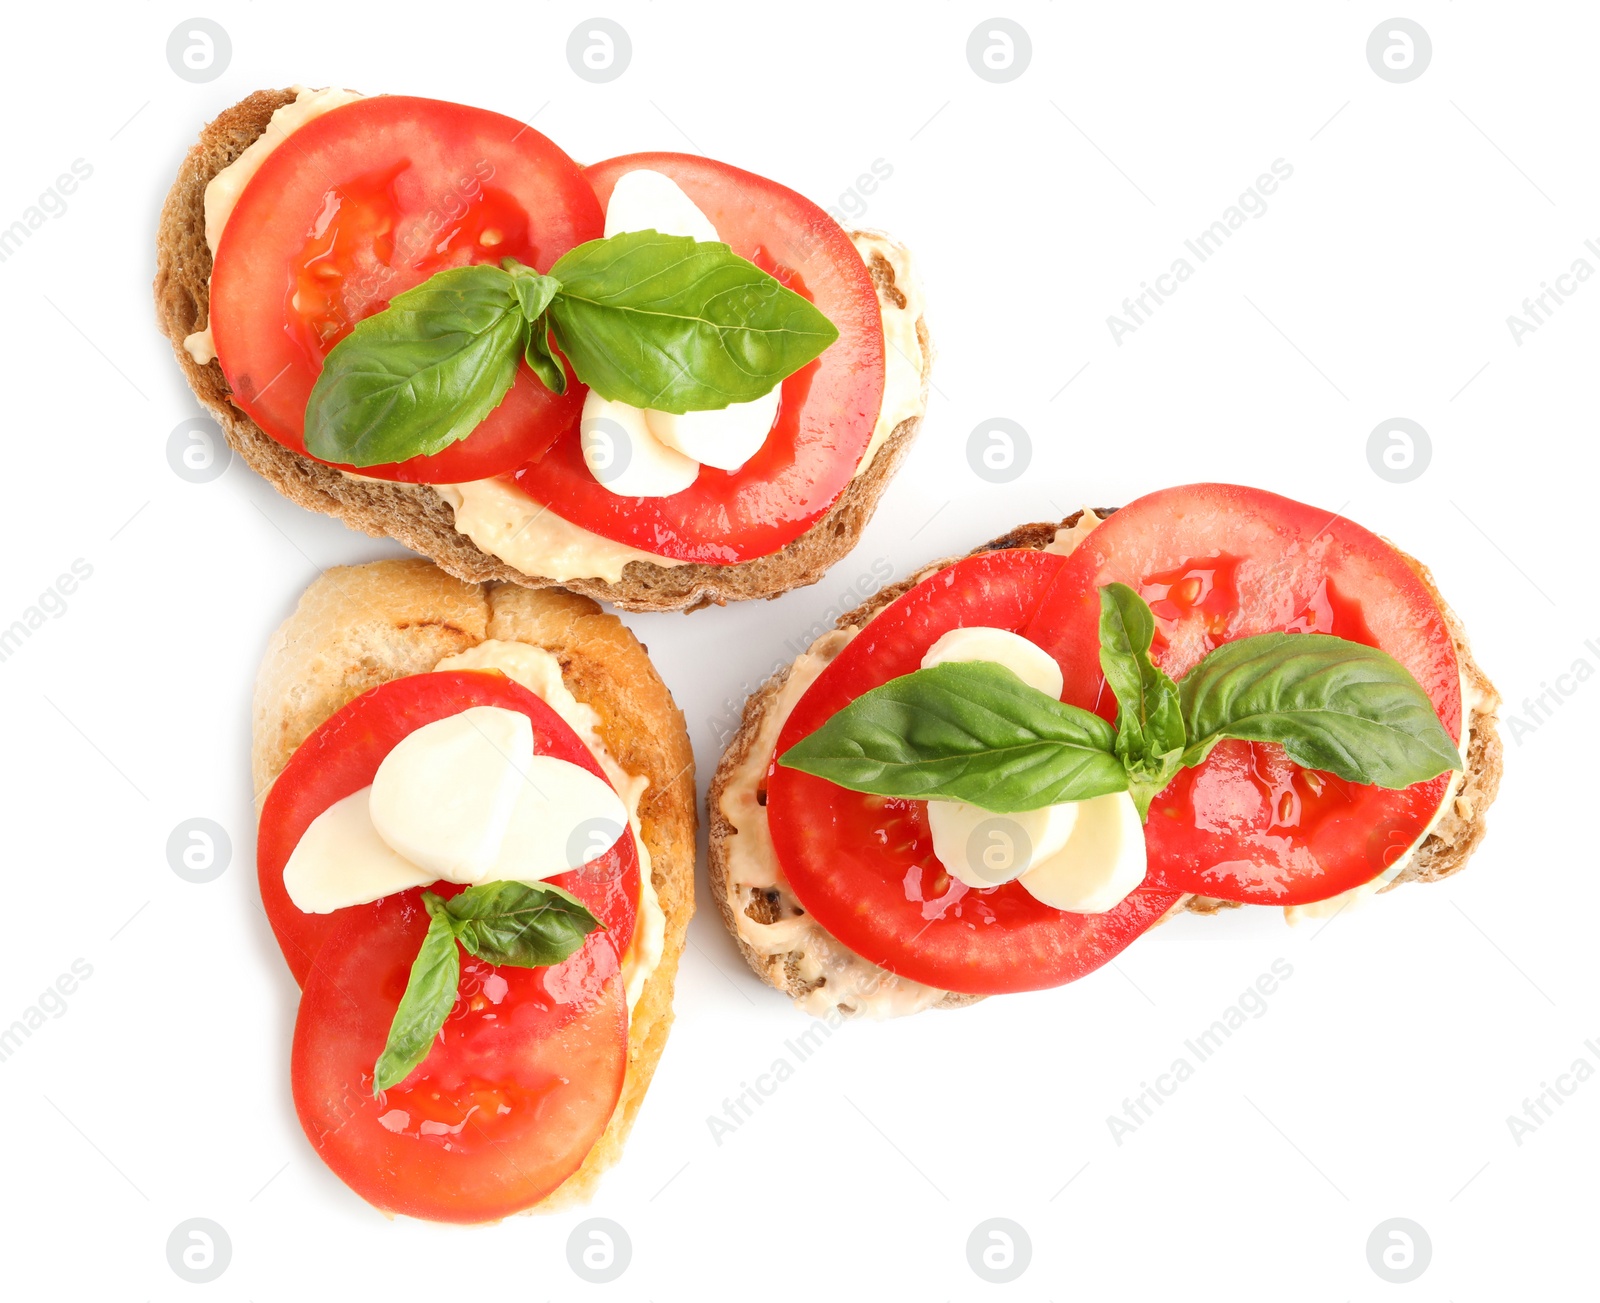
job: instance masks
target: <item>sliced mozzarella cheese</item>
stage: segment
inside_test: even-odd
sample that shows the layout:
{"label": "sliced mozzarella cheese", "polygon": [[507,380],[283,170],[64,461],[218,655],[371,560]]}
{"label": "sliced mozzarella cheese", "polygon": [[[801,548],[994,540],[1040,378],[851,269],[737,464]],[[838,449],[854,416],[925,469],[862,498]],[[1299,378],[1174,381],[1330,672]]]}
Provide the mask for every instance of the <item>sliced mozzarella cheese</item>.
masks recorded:
{"label": "sliced mozzarella cheese", "polygon": [[928,802],[927,811],[935,855],[950,874],[971,888],[982,889],[1013,880],[1055,854],[1067,844],[1077,817],[1077,804],[1066,803],[1017,814],[998,814],[967,803],[935,800]]}
{"label": "sliced mozzarella cheese", "polygon": [[499,707],[474,707],[418,728],[399,742],[380,764],[372,784],[370,810],[377,832],[393,850],[435,877],[466,883],[487,882],[496,868],[517,801],[525,786],[521,771],[533,758],[532,724],[525,714]]}
{"label": "sliced mozzarella cheese", "polygon": [[[681,491],[694,482],[700,463],[730,471],[737,470],[758,451],[769,435],[777,415],[782,386],[775,386],[768,394],[749,402],[732,404],[725,408],[676,414],[640,409],[601,399],[591,391],[584,409],[582,431],[585,460],[598,482],[620,496],[662,497]],[[608,237],[632,231],[652,230],[708,242],[721,242],[714,225],[673,180],[647,168],[624,173],[617,181],[607,204],[604,233]]]}
{"label": "sliced mozzarella cheese", "polygon": [[608,238],[622,233],[654,229],[663,234],[685,236],[704,242],[720,242],[720,237],[713,224],[680,187],[664,174],[647,169],[637,169],[623,174],[616,182],[606,207],[604,234]]}
{"label": "sliced mozzarella cheese", "polygon": [[608,851],[628,827],[628,810],[607,781],[568,761],[549,756],[531,756],[520,774],[524,785],[517,800],[491,875],[494,880],[537,881],[578,867]]}
{"label": "sliced mozzarella cheese", "polygon": [[[928,816],[936,855],[949,873],[968,886],[980,889],[1013,880],[1056,854],[1066,845],[1077,818],[1077,803],[1064,803],[1024,813],[1001,815],[961,802],[929,801]],[[939,638],[922,658],[922,669],[953,662],[990,662],[1009,669],[1030,686],[1058,699],[1063,688],[1063,674],[1053,658],[1032,642],[1012,632],[989,626],[953,629]]]}
{"label": "sliced mozzarella cheese", "polygon": [[629,828],[629,808],[606,780],[567,760],[534,754],[532,726],[526,714],[498,707],[474,707],[416,729],[399,743],[380,764],[372,786],[334,804],[311,824],[285,865],[284,884],[296,906],[307,913],[323,913],[443,879],[468,884],[505,880],[535,882],[574,869],[607,852]]}
{"label": "sliced mozzarella cheese", "polygon": [[317,914],[365,903],[436,880],[434,875],[397,854],[377,833],[369,813],[370,786],[332,804],[308,826],[283,869],[284,885],[293,904],[303,912]]}
{"label": "sliced mozzarella cheese", "polygon": [[1009,669],[1030,686],[1059,700],[1064,686],[1063,674],[1055,659],[1033,642],[1013,632],[992,627],[976,626],[951,630],[939,638],[922,658],[921,667],[928,668],[942,663],[988,661]]}
{"label": "sliced mozzarella cheese", "polygon": [[[1143,826],[1131,797],[1125,792],[1014,815],[996,815],[961,803],[929,802],[928,813],[936,855],[954,877],[976,888],[1017,878],[1032,895],[1051,907],[1085,914],[1110,911],[1144,880],[1147,865]],[[1064,676],[1054,659],[1032,642],[1010,631],[987,627],[954,629],[941,637],[922,658],[923,668],[950,662],[986,661],[1007,667],[1029,685],[1059,700]]]}
{"label": "sliced mozzarella cheese", "polygon": [[781,394],[781,385],[760,398],[714,410],[700,410],[679,414],[648,410],[645,415],[648,428],[660,442],[703,464],[729,471],[736,471],[762,447],[777,417]]}
{"label": "sliced mozzarella cheese", "polygon": [[699,474],[699,463],[662,443],[650,430],[643,410],[624,403],[611,401],[590,390],[585,400],[580,423],[580,443],[587,467],[602,487],[619,496],[644,497],[667,497],[682,491],[692,485]]}
{"label": "sliced mozzarella cheese", "polygon": [[[487,639],[467,651],[442,659],[434,669],[498,669],[546,702],[573,730],[593,756],[627,809],[629,828],[638,860],[640,883],[637,919],[633,935],[621,959],[630,1011],[637,1005],[650,976],[663,957],[665,918],[652,883],[652,856],[643,834],[639,810],[651,780],[623,769],[600,736],[601,718],[591,706],[577,700],[564,681],[560,660],[547,649],[516,641]],[[603,853],[608,829],[598,823],[581,828],[576,836],[586,848],[586,860]]]}
{"label": "sliced mozzarella cheese", "polygon": [[1019,879],[1025,889],[1047,906],[1076,913],[1104,913],[1114,908],[1143,882],[1148,867],[1143,824],[1131,796],[1123,791],[1076,803],[1078,815],[1073,831],[1063,847],[1051,856],[1042,858]]}

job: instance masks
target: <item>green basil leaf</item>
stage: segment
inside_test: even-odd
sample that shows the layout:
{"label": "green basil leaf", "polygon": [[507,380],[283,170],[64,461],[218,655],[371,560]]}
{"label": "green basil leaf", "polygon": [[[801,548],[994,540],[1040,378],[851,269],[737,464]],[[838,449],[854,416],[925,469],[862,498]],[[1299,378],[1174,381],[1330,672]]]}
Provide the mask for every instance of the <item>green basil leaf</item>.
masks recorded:
{"label": "green basil leaf", "polygon": [[404,994],[395,1013],[384,1050],[375,1063],[373,1089],[375,1096],[405,1079],[424,1060],[456,1001],[459,984],[459,956],[453,920],[441,907],[440,897],[425,892],[423,898],[431,916],[428,930],[412,966]]}
{"label": "green basil leaf", "polygon": [[557,341],[578,378],[605,398],[671,413],[721,408],[760,397],[817,356],[839,336],[836,328],[815,306],[721,244],[647,230],[587,242],[568,252],[550,270],[563,286],[549,309]]}
{"label": "green basil leaf", "polygon": [[565,368],[550,346],[549,340],[550,330],[547,316],[535,320],[530,327],[525,348],[525,360],[529,368],[544,385],[558,395],[566,393],[567,379]]}
{"label": "green basil leaf", "polygon": [[590,933],[600,926],[598,919],[575,897],[554,885],[499,881],[469,888],[444,903],[462,944],[470,953],[491,963],[533,968],[558,963],[576,951]]}
{"label": "green basil leaf", "polygon": [[1014,813],[1128,789],[1127,771],[1113,752],[1116,737],[1110,725],[1091,712],[1060,702],[1026,684],[1011,671],[989,662],[949,662],[901,676],[860,696],[780,757],[779,763],[857,791],[904,798],[961,800],[997,813]]}
{"label": "green basil leaf", "polygon": [[565,368],[549,346],[550,326],[546,310],[561,288],[560,282],[553,277],[542,275],[509,257],[502,260],[502,266],[513,278],[513,287],[528,328],[523,357],[529,368],[546,387],[558,395],[565,394],[567,382]]}
{"label": "green basil leaf", "polygon": [[1322,633],[1269,633],[1227,643],[1210,653],[1179,682],[1182,711],[1190,740],[1183,763],[1198,764],[1221,738],[1277,743],[1301,767],[1330,772],[1349,781],[1399,790],[1462,766],[1458,750],[1441,724],[1431,700],[1408,671],[1383,651]]}
{"label": "green basil leaf", "polygon": [[305,448],[322,460],[362,467],[388,463],[437,452],[470,434],[501,402],[514,381],[527,327],[513,277],[499,267],[477,265],[440,271],[423,284],[396,296],[385,309],[363,320],[328,355],[306,405]]}
{"label": "green basil leaf", "polygon": [[501,266],[513,279],[513,289],[517,296],[522,314],[527,322],[533,323],[544,313],[561,288],[560,281],[554,277],[543,275],[512,258],[508,257],[502,260]]}
{"label": "green basil leaf", "polygon": [[1154,615],[1142,597],[1128,585],[1113,583],[1100,588],[1099,657],[1102,670],[1118,701],[1116,753],[1129,771],[1131,792],[1142,819],[1147,814],[1150,801],[1168,785],[1179,769],[1186,738],[1177,685],[1152,660],[1149,654],[1155,631]]}

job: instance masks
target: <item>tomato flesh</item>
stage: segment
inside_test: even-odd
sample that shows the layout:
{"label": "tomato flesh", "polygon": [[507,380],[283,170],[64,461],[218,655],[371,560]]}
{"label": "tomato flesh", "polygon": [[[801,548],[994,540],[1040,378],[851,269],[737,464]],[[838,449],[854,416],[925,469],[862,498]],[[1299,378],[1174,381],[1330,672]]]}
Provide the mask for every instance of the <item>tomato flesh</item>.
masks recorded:
{"label": "tomato flesh", "polygon": [[[935,856],[924,803],[860,794],[774,763],[768,775],[767,811],[780,863],[802,905],[822,927],[858,953],[891,972],[941,989],[978,994],[1039,989],[1075,980],[1112,959],[1180,899],[1178,891],[1142,886],[1113,910],[1101,915],[1074,915],[1043,905],[1016,881],[975,891],[949,876]],[[802,696],[781,732],[775,753],[780,755],[860,695],[892,678],[915,671],[928,648],[945,632],[963,626],[990,626],[1022,632],[1064,565],[1063,557],[1036,551],[1005,550],[964,559],[913,588],[872,619]]]}
{"label": "tomato flesh", "polygon": [[[1099,587],[1117,580],[1140,590],[1157,618],[1153,658],[1177,679],[1217,645],[1242,637],[1274,631],[1326,633],[1385,650],[1409,670],[1429,695],[1446,730],[1459,742],[1462,710],[1459,666],[1444,615],[1416,573],[1387,542],[1333,513],[1248,487],[1206,484],[1162,490],[1122,508],[1093,530],[1064,564],[1023,633],[1055,656],[1066,676],[1063,699],[1113,718],[1116,705],[1098,666]],[[1295,766],[1277,745],[1229,741],[1218,745],[1204,765],[1183,771],[1151,806],[1146,832],[1150,869],[1146,885],[1244,902],[1284,905],[1322,900],[1377,877],[1422,834],[1447,791],[1449,774],[1395,792]]]}
{"label": "tomato flesh", "polygon": [[587,530],[658,555],[688,562],[731,564],[777,552],[823,516],[847,485],[870,441],[882,402],[885,348],[878,299],[868,270],[847,235],[825,212],[796,193],[762,177],[694,155],[649,152],[612,159],[584,170],[603,205],[620,175],[643,167],[668,175],[706,215],[729,246],[816,304],[839,330],[839,337],[819,358],[783,381],[779,415],[761,450],[735,473],[703,465],[693,486],[665,498],[622,497],[602,487],[584,462],[577,423],[508,478],[527,496]]}
{"label": "tomato flesh", "polygon": [[[474,706],[497,706],[526,714],[533,726],[535,753],[567,760],[604,779],[597,761],[577,735],[542,699],[500,673],[480,671],[446,671],[393,679],[355,698],[316,729],[296,751],[271,788],[259,818],[257,856],[259,885],[265,910],[282,953],[297,981],[304,986],[315,958],[343,920],[363,906],[324,914],[305,914],[292,903],[283,884],[283,869],[309,824],[334,803],[371,784],[381,762],[401,739],[416,729]],[[548,879],[582,899],[624,951],[633,932],[640,889],[639,864],[632,834],[624,834],[607,852],[575,870]],[[450,884],[435,884],[433,890],[445,893]]]}
{"label": "tomato flesh", "polygon": [[349,910],[319,955],[303,991],[293,1039],[292,1076],[296,1109],[307,1138],[335,1174],[363,1198],[386,1212],[448,1222],[496,1221],[539,1202],[576,1171],[605,1129],[620,1097],[627,1067],[628,1014],[615,946],[607,933],[593,932],[579,951],[551,969],[495,967],[461,953],[462,973],[458,998],[429,1054],[405,1080],[375,1099],[371,1077],[429,922],[417,889]]}
{"label": "tomato flesh", "polygon": [[[218,358],[238,406],[277,442],[304,454],[304,412],[325,356],[359,321],[440,270],[512,257],[543,272],[570,248],[603,234],[603,210],[578,166],[547,138],[510,118],[474,108],[406,96],[378,96],[344,105],[306,123],[270,154],[238,199],[218,245],[211,281],[210,321]],[[505,473],[541,454],[578,417],[586,390],[575,383],[557,397],[523,366],[506,398],[470,436],[439,452],[395,464],[357,468],[368,477],[423,483],[461,482]]]}

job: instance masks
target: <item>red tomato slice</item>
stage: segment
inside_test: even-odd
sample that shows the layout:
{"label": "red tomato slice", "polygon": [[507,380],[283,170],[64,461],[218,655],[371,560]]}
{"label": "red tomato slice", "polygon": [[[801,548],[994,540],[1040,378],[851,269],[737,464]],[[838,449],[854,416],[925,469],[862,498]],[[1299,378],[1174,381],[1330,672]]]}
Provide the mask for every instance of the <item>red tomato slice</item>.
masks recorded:
{"label": "red tomato slice", "polygon": [[[1057,657],[1067,679],[1063,699],[1113,718],[1116,706],[1098,666],[1099,587],[1117,580],[1140,590],[1158,619],[1153,659],[1177,679],[1215,645],[1272,630],[1328,633],[1385,650],[1409,670],[1428,693],[1450,735],[1459,741],[1462,708],[1458,660],[1443,614],[1410,565],[1381,538],[1333,513],[1247,487],[1204,484],[1162,490],[1122,508],[1092,532],[1061,568],[1049,594],[1022,632]],[[1148,885],[1244,902],[1283,905],[1323,900],[1374,878],[1419,837],[1444,798],[1449,774],[1399,791],[1349,783],[1328,774],[1299,769],[1275,745],[1225,742],[1198,768],[1184,770],[1152,804],[1146,828],[1150,860]]]}
{"label": "red tomato slice", "polygon": [[762,449],[736,473],[703,466],[693,486],[666,498],[621,497],[600,486],[584,462],[576,422],[546,451],[534,454],[512,479],[525,494],[565,518],[603,536],[681,561],[728,565],[777,552],[821,517],[847,486],[869,442],[880,410],[884,375],[884,340],[877,296],[865,264],[840,226],[809,200],[765,178],[694,155],[649,152],[610,160],[585,169],[603,205],[617,179],[627,172],[646,167],[671,177],[707,216],[730,247],[815,303],[839,329],[839,337],[818,359],[784,381],[779,416]]}
{"label": "red tomato slice", "polygon": [[[484,110],[414,97],[378,96],[344,105],[304,125],[269,156],[241,194],[219,241],[211,281],[210,319],[219,360],[237,404],[275,440],[303,454],[304,409],[327,352],[359,321],[442,269],[512,257],[543,272],[568,249],[603,234],[603,211],[577,165],[549,140],[523,123]],[[424,483],[457,482],[505,473],[541,453],[580,413],[585,389],[574,383],[558,398],[523,367],[502,404],[467,438],[434,455],[358,470],[369,477]]]}
{"label": "red tomato slice", "polygon": [[[498,706],[527,714],[533,726],[535,753],[564,759],[604,778],[597,761],[569,726],[542,700],[502,674],[479,671],[454,671],[410,676],[384,683],[356,698],[318,727],[299,747],[272,786],[259,818],[257,855],[259,887],[267,916],[290,970],[303,987],[316,955],[344,919],[363,906],[324,914],[305,914],[292,903],[283,884],[283,868],[310,823],[336,802],[370,784],[381,762],[401,739],[417,728],[474,706]],[[548,879],[584,901],[624,952],[632,936],[640,890],[639,867],[633,836],[624,834],[609,851],[577,870]],[[451,894],[443,882],[432,888],[441,894]]]}
{"label": "red tomato slice", "polygon": [[351,911],[320,953],[303,993],[295,1027],[291,1068],[296,1109],[307,1138],[335,1174],[363,1198],[386,1212],[446,1222],[490,1222],[523,1210],[547,1196],[579,1167],[605,1128],[621,1095],[627,1059],[628,1015],[617,956],[608,934],[596,932],[564,963],[545,969],[490,966],[461,952],[462,978],[456,1003],[429,1055],[403,1082],[374,1099],[371,1077],[429,921],[415,889]]}
{"label": "red tomato slice", "polygon": [[[820,925],[858,953],[896,974],[942,989],[979,994],[1041,989],[1077,979],[1110,960],[1178,901],[1179,892],[1141,887],[1108,914],[1076,915],[1047,907],[1015,882],[976,891],[948,876],[934,855],[923,803],[854,793],[821,779],[773,764],[768,776],[767,809],[778,858],[802,905]],[[943,634],[957,627],[990,626],[1021,632],[1065,563],[1059,555],[1007,549],[964,559],[916,586],[871,620],[802,697],[781,733],[775,752],[780,755],[864,692],[917,669],[927,649]]]}

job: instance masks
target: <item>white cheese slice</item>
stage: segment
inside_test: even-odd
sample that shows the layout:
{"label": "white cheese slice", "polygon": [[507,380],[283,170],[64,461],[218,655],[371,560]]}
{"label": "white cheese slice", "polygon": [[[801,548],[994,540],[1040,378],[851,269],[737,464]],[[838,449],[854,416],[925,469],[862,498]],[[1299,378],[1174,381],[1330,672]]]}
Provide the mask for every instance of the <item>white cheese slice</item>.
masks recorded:
{"label": "white cheese slice", "polygon": [[290,856],[283,873],[284,885],[293,904],[304,913],[319,914],[373,901],[395,893],[434,882],[435,876],[400,856],[376,833],[369,812],[370,787],[365,787],[329,807],[310,824]]}
{"label": "white cheese slice", "polygon": [[761,397],[748,402],[731,404],[723,409],[701,410],[678,414],[647,410],[645,416],[648,427],[657,440],[699,463],[735,472],[760,449],[777,418],[782,390],[780,385]]}
{"label": "white cheese slice", "polygon": [[977,890],[1014,880],[1061,850],[1068,842],[1077,818],[1077,804],[1065,803],[1021,813],[998,814],[964,802],[929,800],[927,810],[935,855],[951,876]]}
{"label": "white cheese slice", "polygon": [[600,485],[616,495],[631,497],[667,497],[682,491],[694,483],[699,473],[699,463],[661,442],[650,430],[644,410],[619,402],[607,400],[591,389],[586,397],[580,421],[580,443],[586,465]]}
{"label": "white cheese slice", "polygon": [[639,862],[640,892],[635,931],[621,958],[630,1011],[636,1005],[664,950],[665,916],[654,889],[651,852],[643,836],[639,807],[650,784],[647,776],[631,774],[618,763],[600,734],[601,718],[592,706],[577,700],[565,683],[559,659],[550,650],[521,642],[492,639],[440,661],[436,670],[496,668],[545,701],[574,731],[593,756],[624,803]]}
{"label": "white cheese slice", "polygon": [[642,168],[624,173],[616,182],[606,208],[604,234],[607,238],[624,233],[652,229],[664,234],[689,237],[702,242],[720,242],[720,236],[710,220],[676,183],[662,173]]}
{"label": "white cheese slice", "polygon": [[985,626],[951,629],[932,645],[921,661],[922,668],[930,668],[941,663],[987,661],[1009,669],[1030,686],[1058,700],[1064,688],[1063,674],[1055,659],[1033,642],[1011,631]]}
{"label": "white cheese slice", "polygon": [[479,706],[422,726],[403,738],[380,763],[373,784],[369,812],[380,837],[399,854],[437,877],[470,884],[488,881],[495,870],[524,780],[519,769],[533,759],[532,726],[526,715],[505,708]]}
{"label": "white cheese slice", "polygon": [[[929,801],[928,816],[936,856],[952,876],[972,887],[981,888],[1016,879],[1044,905],[1077,913],[1101,913],[1113,908],[1144,880],[1147,866],[1143,826],[1131,797],[1125,791],[1080,802],[1069,802],[1019,814],[997,815],[965,803]],[[979,626],[951,630],[938,639],[921,660],[923,669],[942,663],[984,661],[1005,666],[1030,686],[1059,700],[1064,684],[1062,671],[1053,657],[1031,641],[1009,630]]]}
{"label": "white cheese slice", "polygon": [[[1018,814],[1000,815],[964,802],[929,801],[927,811],[936,856],[952,876],[976,890],[1016,879],[1064,847],[1077,819],[1076,806],[1070,802]],[[990,662],[1010,670],[1030,686],[1058,699],[1063,688],[1063,674],[1053,658],[1034,643],[1013,632],[985,625],[950,630],[936,641],[921,660],[922,669],[953,662]]]}
{"label": "white cheese slice", "polygon": [[[607,418],[625,432],[630,455],[606,462],[600,439],[596,438],[598,467],[589,455],[590,439],[584,438],[585,458],[600,484],[621,496],[668,496],[693,484],[700,463],[730,471],[739,469],[761,448],[776,421],[782,386],[777,385],[761,398],[716,409],[677,414],[629,407],[589,395],[597,405],[593,412],[586,401],[583,422]],[[607,205],[604,235],[609,237],[628,232],[650,230],[707,242],[722,242],[712,222],[672,179],[649,169],[635,169],[618,178]]]}
{"label": "white cheese slice", "polygon": [[403,739],[380,764],[373,785],[337,802],[310,824],[284,868],[284,882],[292,901],[305,913],[325,913],[440,880],[471,884],[493,881],[537,882],[578,867],[608,851],[630,826],[629,807],[606,780],[567,760],[534,754],[532,727],[526,714],[498,707],[474,707],[419,728]]}
{"label": "white cheese slice", "polygon": [[1022,886],[1043,903],[1057,909],[1083,914],[1104,913],[1114,908],[1143,882],[1148,867],[1144,827],[1132,798],[1127,792],[1118,792],[1076,803],[1078,816],[1071,834],[1060,851],[1042,859],[1020,877]]}
{"label": "white cheese slice", "polygon": [[523,783],[490,874],[491,880],[539,881],[575,868],[606,853],[628,828],[628,808],[605,780],[566,760],[547,756],[532,756],[524,762],[521,772]]}

